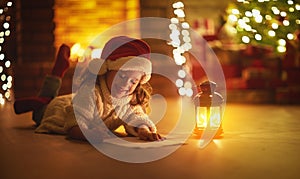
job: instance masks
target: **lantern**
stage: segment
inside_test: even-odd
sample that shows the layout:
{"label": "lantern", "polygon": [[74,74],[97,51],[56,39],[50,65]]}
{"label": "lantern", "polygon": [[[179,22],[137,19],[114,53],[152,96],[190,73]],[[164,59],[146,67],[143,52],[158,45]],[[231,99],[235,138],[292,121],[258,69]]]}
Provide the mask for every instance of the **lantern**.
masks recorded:
{"label": "lantern", "polygon": [[223,106],[222,105],[224,100],[222,96],[218,93],[215,91],[217,86],[215,82],[210,81],[206,81],[197,86],[198,93],[194,98],[196,121],[194,132],[197,136],[201,136],[202,134],[205,130],[209,130],[213,132],[215,131],[215,138],[219,137],[223,134],[222,123]]}

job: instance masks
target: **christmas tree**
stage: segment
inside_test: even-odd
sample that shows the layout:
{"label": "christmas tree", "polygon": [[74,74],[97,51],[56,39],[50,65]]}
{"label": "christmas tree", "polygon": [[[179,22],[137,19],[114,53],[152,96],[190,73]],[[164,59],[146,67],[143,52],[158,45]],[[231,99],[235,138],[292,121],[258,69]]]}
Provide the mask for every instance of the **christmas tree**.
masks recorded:
{"label": "christmas tree", "polygon": [[235,32],[239,42],[246,44],[256,45],[260,45],[272,47],[273,51],[279,54],[283,54],[287,51],[287,46],[291,44],[298,52],[299,48],[300,19],[300,0],[238,0],[235,2],[230,4],[227,10],[227,20],[234,26]]}

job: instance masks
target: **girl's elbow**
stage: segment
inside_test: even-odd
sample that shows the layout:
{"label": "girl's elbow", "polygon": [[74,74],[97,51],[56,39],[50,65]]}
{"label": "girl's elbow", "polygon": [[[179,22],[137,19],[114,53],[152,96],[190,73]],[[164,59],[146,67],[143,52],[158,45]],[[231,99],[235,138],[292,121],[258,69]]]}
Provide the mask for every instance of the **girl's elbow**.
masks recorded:
{"label": "girl's elbow", "polygon": [[80,126],[75,126],[73,127],[69,130],[68,130],[67,134],[68,138],[78,140],[82,140],[86,141],[86,139],[81,130],[79,127]]}

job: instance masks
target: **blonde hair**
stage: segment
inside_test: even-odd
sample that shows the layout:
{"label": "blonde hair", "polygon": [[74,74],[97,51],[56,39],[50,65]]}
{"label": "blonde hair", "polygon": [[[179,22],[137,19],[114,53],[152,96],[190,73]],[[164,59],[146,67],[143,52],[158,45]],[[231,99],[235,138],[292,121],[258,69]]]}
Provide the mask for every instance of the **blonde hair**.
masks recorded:
{"label": "blonde hair", "polygon": [[133,93],[133,97],[131,101],[130,102],[131,105],[141,105],[144,111],[144,112],[148,113],[150,112],[150,108],[149,103],[151,98],[151,94],[153,90],[152,91],[152,86],[147,82],[147,83],[138,85]]}

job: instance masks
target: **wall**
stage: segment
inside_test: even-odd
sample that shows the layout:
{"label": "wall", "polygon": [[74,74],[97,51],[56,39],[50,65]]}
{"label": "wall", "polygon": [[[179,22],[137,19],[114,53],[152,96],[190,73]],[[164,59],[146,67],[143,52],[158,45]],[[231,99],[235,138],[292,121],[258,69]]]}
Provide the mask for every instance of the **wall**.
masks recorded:
{"label": "wall", "polygon": [[[106,29],[120,22],[139,17],[145,17],[149,16],[170,18],[174,16],[172,6],[173,1],[169,0],[154,0],[150,1],[146,0],[115,0],[111,1],[103,0],[91,0],[87,1],[73,0],[16,0],[16,27],[17,59],[14,65],[14,74],[15,78],[14,85],[15,96],[19,97],[35,95],[38,91],[43,82],[44,76],[50,72],[57,51],[60,44],[65,43],[70,46],[79,42],[84,50],[90,42],[100,33]],[[200,1],[196,0],[187,0],[182,2],[184,2],[187,19],[191,24],[201,17],[211,17],[214,19],[218,19],[229,0]],[[71,68],[66,74],[62,88],[61,93],[67,93],[71,91],[72,77],[76,63],[72,61]],[[170,46],[161,46],[155,41],[149,41],[154,52],[170,54]]]}
{"label": "wall", "polygon": [[44,74],[49,72],[48,68],[53,60],[55,52],[54,43],[54,36],[53,32],[55,25],[53,21],[54,13],[52,8],[54,4],[54,0],[18,0],[13,4],[17,11],[14,17],[16,20],[16,38],[14,39],[16,42],[16,53],[17,51],[15,62],[13,67],[14,77],[14,86],[15,96],[32,95],[37,93]]}
{"label": "wall", "polygon": [[67,43],[71,45],[79,42],[84,49],[102,32],[114,25],[127,20],[130,19],[139,17],[139,4],[137,0],[115,0],[111,1],[101,0],[91,0],[87,1],[73,0],[55,0],[54,10],[55,14],[54,19],[53,19],[56,26],[54,33],[55,37],[55,46],[57,47],[63,43]]}
{"label": "wall", "polygon": [[[115,0],[111,1],[101,0],[91,0],[87,1],[73,0],[17,0],[15,4],[16,10],[16,24],[17,28],[16,32],[17,54],[17,58],[14,64],[14,89],[15,97],[19,97],[36,95],[43,82],[45,75],[50,73],[59,46],[64,43],[72,47],[75,43],[79,43],[82,49],[86,49],[87,47],[96,36],[110,27],[125,20],[135,18],[139,15],[139,2],[136,0]],[[71,92],[72,78],[76,62],[72,62],[70,70],[66,73],[61,90],[61,94],[63,94]]]}

